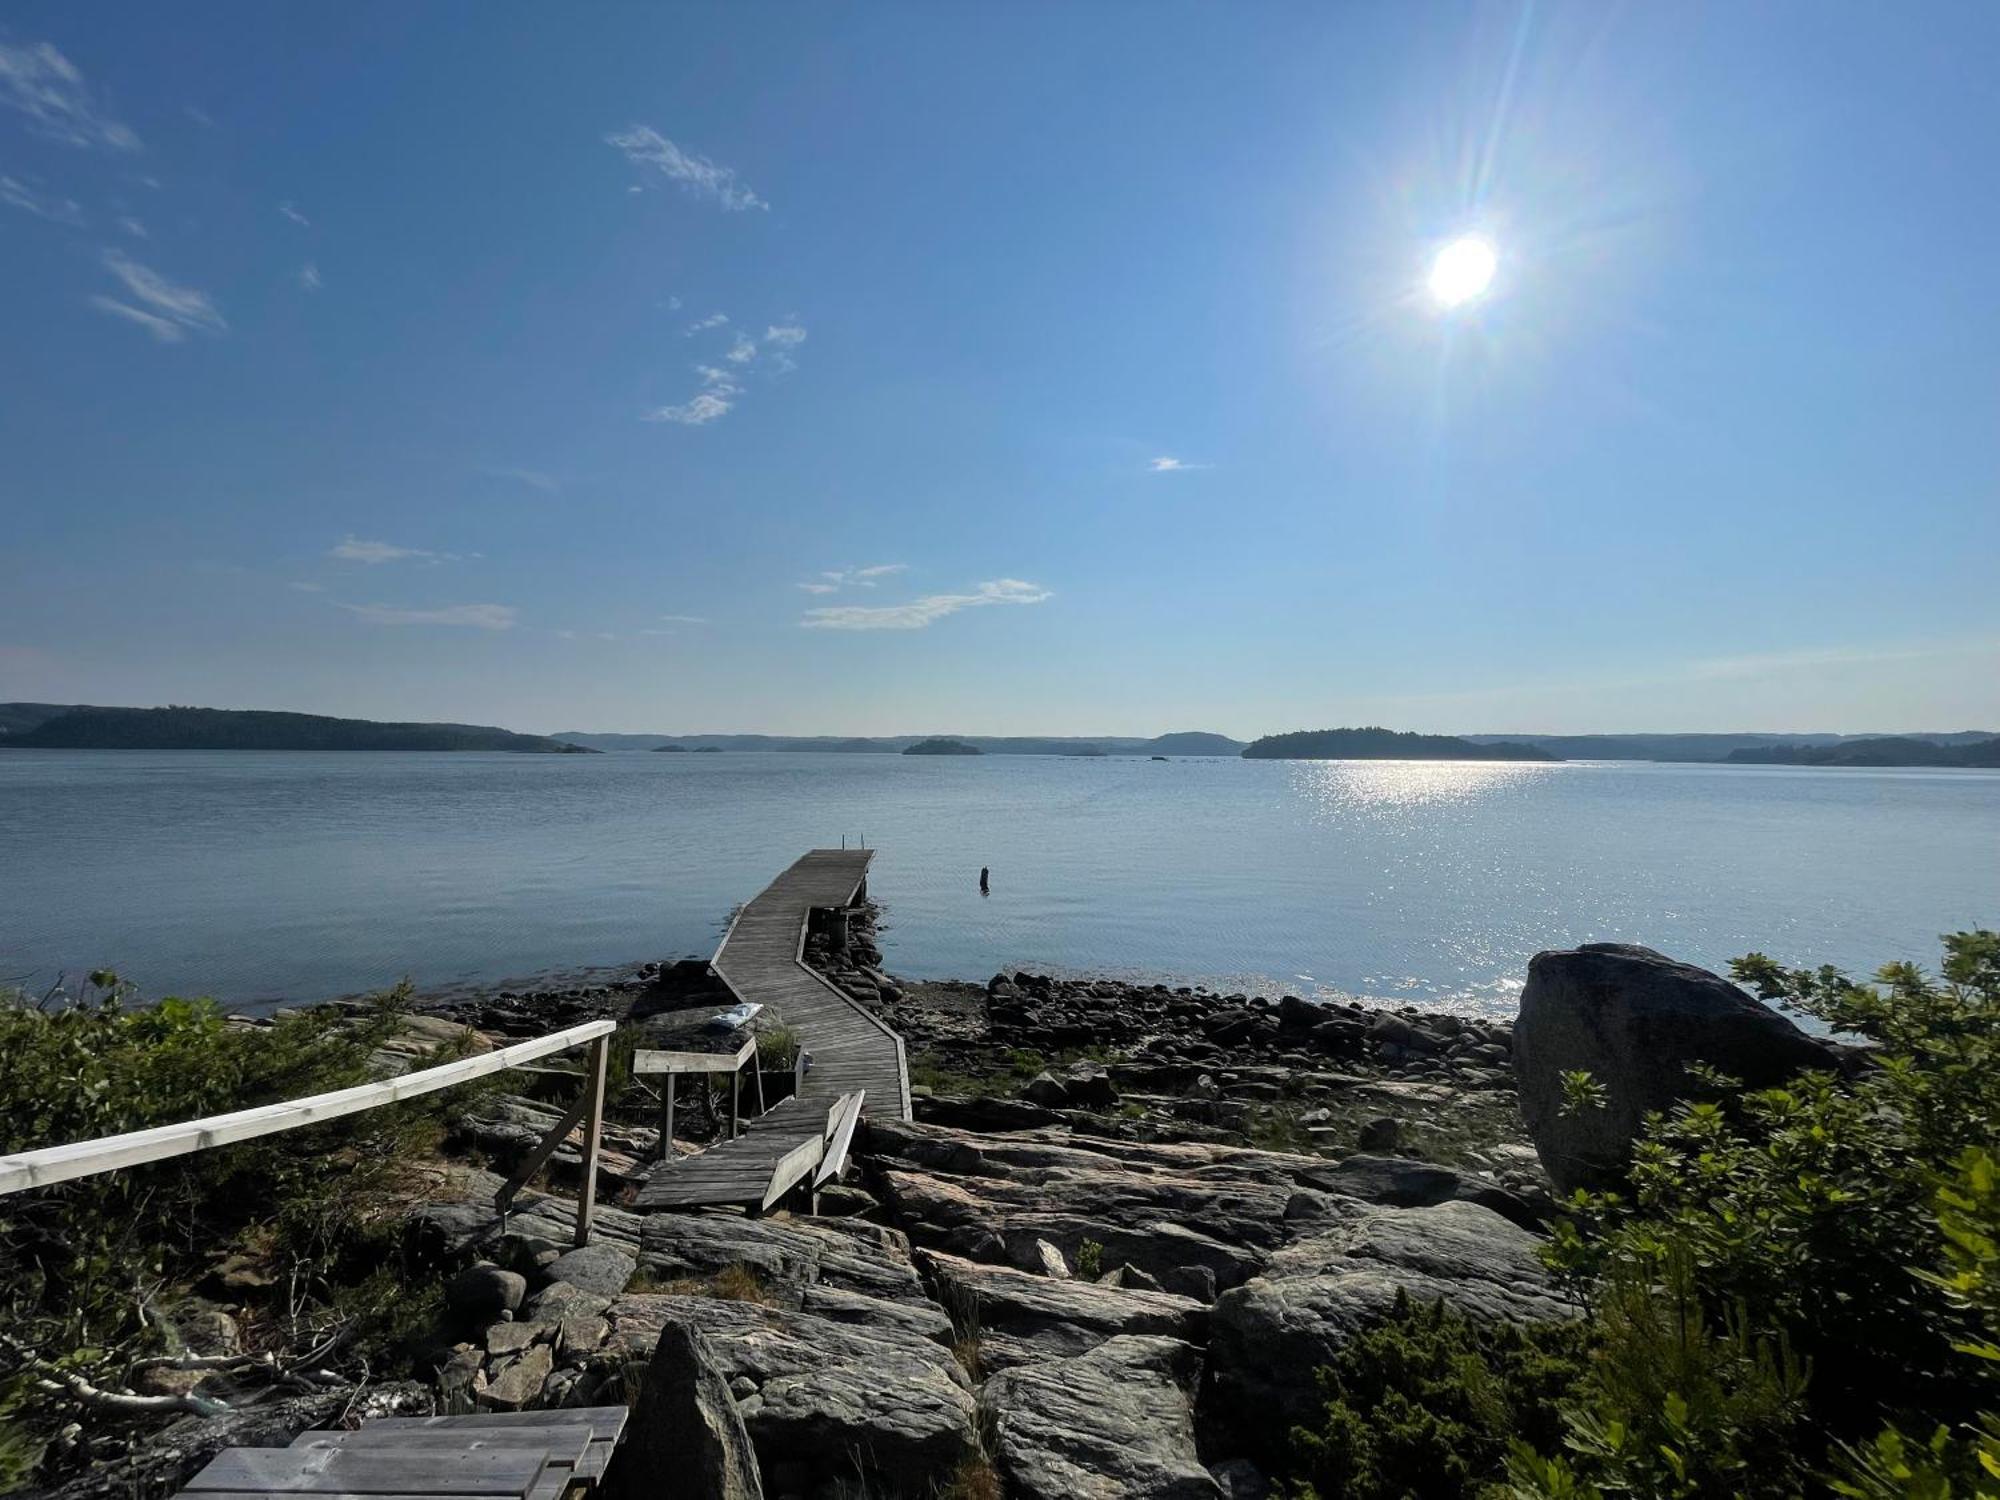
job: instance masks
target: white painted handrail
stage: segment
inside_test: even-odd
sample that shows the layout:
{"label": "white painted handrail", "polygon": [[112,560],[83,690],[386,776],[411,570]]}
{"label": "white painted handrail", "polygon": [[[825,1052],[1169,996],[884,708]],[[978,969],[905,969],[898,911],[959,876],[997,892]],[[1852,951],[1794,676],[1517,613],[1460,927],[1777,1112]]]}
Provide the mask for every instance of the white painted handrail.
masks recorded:
{"label": "white painted handrail", "polygon": [[598,1020],[475,1056],[375,1083],[166,1126],[0,1157],[0,1195],[178,1156],[352,1114],[457,1085],[587,1043],[599,1044],[617,1028],[612,1020]]}

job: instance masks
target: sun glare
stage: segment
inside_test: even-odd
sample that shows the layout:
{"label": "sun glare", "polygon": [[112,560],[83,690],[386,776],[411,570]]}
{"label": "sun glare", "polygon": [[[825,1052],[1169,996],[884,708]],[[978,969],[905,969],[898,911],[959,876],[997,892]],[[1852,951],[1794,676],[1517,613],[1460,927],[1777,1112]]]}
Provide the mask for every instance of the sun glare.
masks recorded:
{"label": "sun glare", "polygon": [[1489,289],[1497,267],[1497,253],[1489,240],[1476,236],[1465,236],[1447,243],[1436,255],[1427,278],[1430,296],[1440,308],[1450,309],[1462,306],[1479,298]]}

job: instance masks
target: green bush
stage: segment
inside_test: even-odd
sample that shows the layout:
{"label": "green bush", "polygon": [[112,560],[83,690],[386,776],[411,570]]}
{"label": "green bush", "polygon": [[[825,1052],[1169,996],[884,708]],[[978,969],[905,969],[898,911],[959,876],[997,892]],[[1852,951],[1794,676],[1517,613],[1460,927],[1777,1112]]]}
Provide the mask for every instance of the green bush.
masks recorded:
{"label": "green bush", "polygon": [[1292,1439],[1298,1500],[1454,1500],[1499,1477],[1510,1439],[1549,1444],[1562,1432],[1557,1403],[1581,1376],[1582,1330],[1571,1324],[1524,1326],[1471,1321],[1440,1303],[1416,1307],[1400,1294],[1390,1317],[1347,1344],[1334,1366],[1317,1372],[1325,1409],[1317,1428],[1294,1428]]}
{"label": "green bush", "polygon": [[2000,1449],[1992,1420],[2000,1347],[1993,1275],[2000,1223],[1989,1148],[2000,1125],[2000,934],[1981,931],[1948,936],[1940,980],[1908,964],[1887,966],[1871,987],[1827,969],[1788,970],[1757,954],[1732,966],[1758,992],[1874,1045],[1849,1074],[1807,1073],[1781,1088],[1747,1092],[1711,1075],[1701,1096],[1650,1122],[1636,1150],[1626,1198],[1579,1194],[1549,1249],[1551,1262],[1592,1314],[1593,1361],[1567,1412],[1563,1445],[1524,1444],[1510,1463],[1510,1492],[1519,1496],[1793,1496],[1815,1487],[1875,1499],[2000,1494]]}
{"label": "green bush", "polygon": [[[268,1137],[0,1197],[0,1380],[0,1466],[21,1473],[69,1410],[68,1397],[47,1387],[51,1377],[75,1376],[116,1388],[139,1358],[178,1352],[172,1306],[227,1256],[240,1255],[272,1276],[284,1292],[245,1310],[245,1333],[254,1348],[300,1348],[330,1341],[323,1362],[339,1365],[343,1351],[381,1352],[423,1330],[430,1296],[413,1294],[394,1272],[403,1237],[395,1191],[413,1150],[437,1144],[446,1094]],[[99,973],[81,997],[60,1007],[35,1005],[17,993],[0,996],[0,1151],[13,1152],[122,1133],[355,1085],[375,1077],[370,1058],[399,1028],[409,999],[402,989],[377,997],[359,1016],[321,1007],[258,1025],[232,1020],[210,1001],[172,998],[141,1008],[113,974]]]}

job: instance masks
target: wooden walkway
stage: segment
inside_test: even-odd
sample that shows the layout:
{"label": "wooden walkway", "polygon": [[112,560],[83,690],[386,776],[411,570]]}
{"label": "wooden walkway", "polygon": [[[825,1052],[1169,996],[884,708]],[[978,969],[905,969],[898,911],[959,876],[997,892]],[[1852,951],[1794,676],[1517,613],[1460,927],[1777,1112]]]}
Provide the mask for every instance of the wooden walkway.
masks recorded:
{"label": "wooden walkway", "polygon": [[863,1110],[910,1119],[907,1066],[901,1037],[802,962],[806,922],[812,908],[849,906],[863,890],[872,850],[819,850],[805,854],[740,911],[717,951],[712,966],[736,999],[760,1004],[794,1031],[810,1063],[798,1094],[750,1124],[744,1134],[689,1157],[665,1160],[653,1169],[634,1206],[642,1211],[738,1203],[760,1212],[803,1181],[815,1190],[841,1173],[858,1116]]}
{"label": "wooden walkway", "polygon": [[840,1095],[865,1089],[867,1111],[906,1120],[911,1116],[903,1041],[896,1033],[800,961],[809,909],[850,905],[862,889],[873,850],[820,849],[806,853],[740,912],[713,959],[713,968],[739,1000],[761,1003],[797,1032],[812,1061],[801,1096],[828,1106]]}

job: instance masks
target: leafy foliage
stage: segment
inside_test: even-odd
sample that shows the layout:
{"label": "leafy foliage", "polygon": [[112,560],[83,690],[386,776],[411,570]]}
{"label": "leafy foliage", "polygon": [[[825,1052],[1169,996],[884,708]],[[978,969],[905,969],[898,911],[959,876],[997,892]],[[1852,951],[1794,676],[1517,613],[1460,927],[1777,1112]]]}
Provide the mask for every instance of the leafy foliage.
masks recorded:
{"label": "leafy foliage", "polygon": [[[68,1408],[45,1384],[52,1372],[120,1386],[141,1358],[179,1352],[173,1305],[229,1257],[254,1268],[270,1290],[244,1309],[246,1337],[261,1348],[318,1348],[325,1363],[382,1351],[426,1326],[430,1280],[399,1276],[400,1218],[385,1206],[413,1149],[437,1143],[447,1096],[439,1095],[267,1138],[0,1197],[0,1261],[10,1268],[0,1287],[0,1455],[35,1452]],[[321,1007],[257,1025],[229,1017],[210,1001],[172,998],[141,1008],[115,974],[100,971],[82,994],[58,1006],[0,994],[0,1151],[17,1151],[116,1134],[363,1083],[375,1076],[370,1057],[399,1030],[409,997],[401,989],[378,997],[358,1015]]]}
{"label": "leafy foliage", "polygon": [[1317,1372],[1325,1408],[1318,1428],[1295,1428],[1292,1438],[1299,1476],[1294,1492],[1298,1500],[1441,1500],[1473,1493],[1479,1482],[1497,1476],[1511,1438],[1547,1444],[1561,1431],[1557,1402],[1581,1374],[1581,1331],[1569,1325],[1534,1327],[1474,1322],[1438,1303],[1417,1307],[1400,1294],[1391,1316],[1349,1343],[1334,1366]]}
{"label": "leafy foliage", "polygon": [[1782,1088],[1745,1092],[1713,1074],[1697,1078],[1696,1098],[1651,1121],[1635,1152],[1628,1197],[1578,1194],[1548,1249],[1550,1262],[1592,1314],[1593,1361],[1568,1410],[1562,1450],[1522,1445],[1509,1462],[1510,1493],[1519,1496],[1791,1496],[1817,1484],[1863,1500],[2000,1494],[2000,1431],[1990,1416],[2000,1352],[2000,1292],[1995,1289],[2000,1203],[1989,1146],[2000,1118],[2000,933],[1950,935],[1939,981],[1904,963],[1883,968],[1875,985],[1856,984],[1832,969],[1788,970],[1754,953],[1732,967],[1760,993],[1874,1045],[1849,1074],[1806,1073]]}

